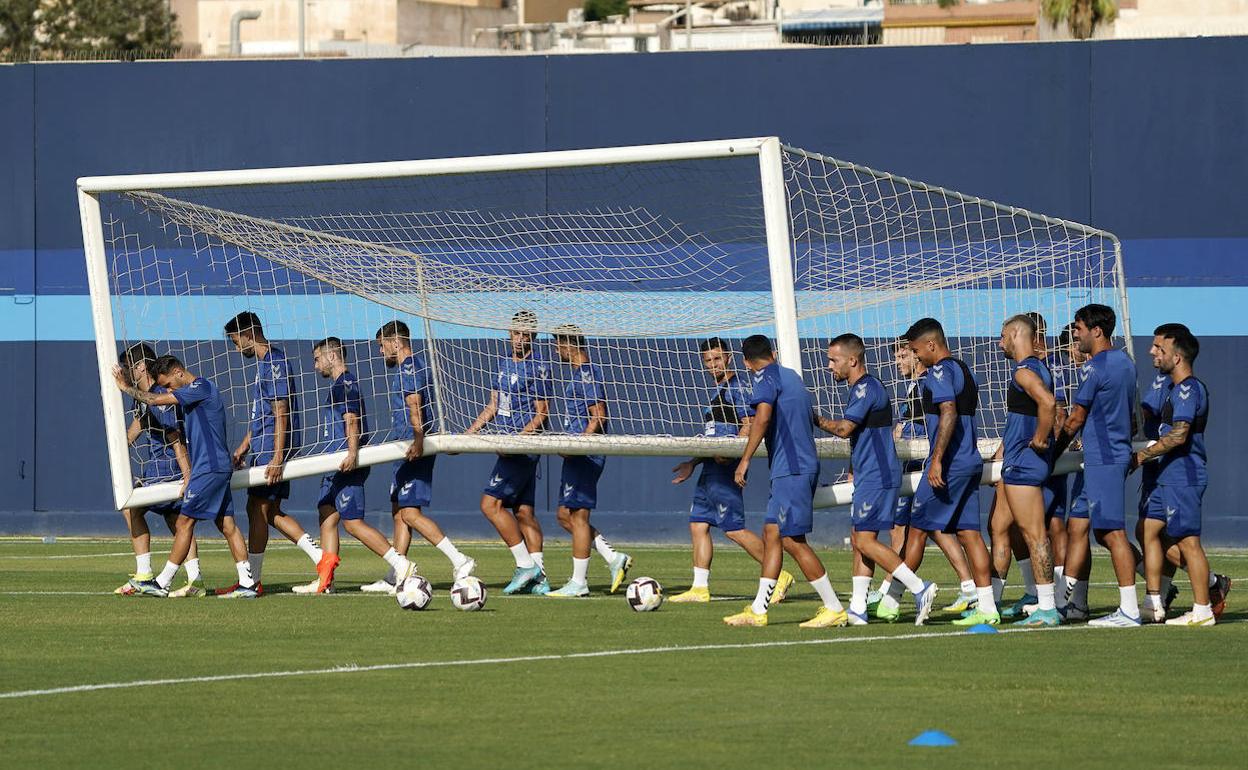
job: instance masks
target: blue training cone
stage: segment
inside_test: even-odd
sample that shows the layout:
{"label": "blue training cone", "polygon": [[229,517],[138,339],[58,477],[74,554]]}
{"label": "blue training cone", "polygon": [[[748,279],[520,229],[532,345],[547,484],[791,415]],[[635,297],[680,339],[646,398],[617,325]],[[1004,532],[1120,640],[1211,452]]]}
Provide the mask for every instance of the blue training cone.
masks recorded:
{"label": "blue training cone", "polygon": [[998,629],[995,626],[987,624],[979,624],[969,627],[965,632],[969,634],[995,634],[999,633]]}
{"label": "blue training cone", "polygon": [[947,734],[937,730],[928,730],[918,735],[908,743],[912,746],[955,746],[958,742]]}

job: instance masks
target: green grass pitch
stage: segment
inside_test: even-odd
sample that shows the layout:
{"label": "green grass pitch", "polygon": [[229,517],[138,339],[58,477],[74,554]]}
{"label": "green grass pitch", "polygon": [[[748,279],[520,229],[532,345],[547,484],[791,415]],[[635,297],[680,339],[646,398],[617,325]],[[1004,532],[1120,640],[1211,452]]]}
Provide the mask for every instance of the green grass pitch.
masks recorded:
{"label": "green grass pitch", "polygon": [[[491,591],[485,612],[457,612],[448,601],[449,566],[430,546],[413,547],[413,555],[438,592],[427,612],[401,612],[392,598],[364,595],[353,589],[379,576],[381,561],[345,539],[338,595],[301,598],[285,590],[313,576],[305,556],[286,544],[272,548],[264,566],[267,597],[256,601],[142,599],[110,595],[133,565],[127,540],[0,541],[0,766],[366,767],[389,761],[425,767],[892,767],[1044,766],[1244,767],[1248,694],[1247,553],[1217,552],[1211,563],[1240,582],[1221,624],[1213,629],[1150,627],[1134,630],[1071,628],[977,636],[960,633],[939,615],[925,628],[915,628],[904,612],[900,623],[810,632],[796,627],[816,611],[813,592],[801,581],[764,630],[724,628],[719,619],[746,603],[740,598],[633,614],[621,596],[603,595],[605,570],[596,555],[589,574],[596,593],[585,601],[503,596],[499,589],[511,572],[509,554],[499,543],[468,544]],[[689,585],[687,548],[636,547],[633,576],[652,575],[672,593]],[[756,586],[756,565],[731,545],[720,545],[711,586],[719,597],[744,597]],[[221,540],[206,540],[203,560],[209,585],[231,583],[232,569]],[[839,593],[848,601],[849,553],[838,549],[822,553]],[[547,546],[547,567],[559,583],[571,568],[567,544]],[[910,747],[908,740],[932,728],[959,741],[953,748]],[[953,577],[938,552],[929,552],[924,573],[951,587]],[[1117,600],[1113,589],[1098,585],[1090,596],[1095,609]],[[1093,582],[1110,575],[1106,554],[1098,551]],[[158,565],[169,543],[155,544]],[[111,683],[127,686],[55,691]]]}

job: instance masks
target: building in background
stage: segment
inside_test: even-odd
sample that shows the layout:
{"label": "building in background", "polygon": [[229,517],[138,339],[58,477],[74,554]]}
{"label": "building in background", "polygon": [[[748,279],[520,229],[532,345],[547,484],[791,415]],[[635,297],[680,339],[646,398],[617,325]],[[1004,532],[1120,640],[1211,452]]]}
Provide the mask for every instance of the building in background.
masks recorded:
{"label": "building in background", "polygon": [[[952,4],[923,0],[628,0],[621,14],[587,22],[583,0],[306,0],[306,53],[315,56],[372,56],[447,55],[493,51],[607,52],[772,48],[799,45],[916,45],[1017,42],[1072,39],[1065,22],[1052,23],[1045,17],[1043,0],[954,0]],[[241,11],[259,11],[259,17],[240,24],[241,56],[287,56],[296,54],[299,0],[170,0],[182,31],[183,55],[214,57],[231,55],[231,19]],[[1248,34],[1248,0],[1119,0],[1116,18],[1096,25],[1092,36],[1096,39]]]}

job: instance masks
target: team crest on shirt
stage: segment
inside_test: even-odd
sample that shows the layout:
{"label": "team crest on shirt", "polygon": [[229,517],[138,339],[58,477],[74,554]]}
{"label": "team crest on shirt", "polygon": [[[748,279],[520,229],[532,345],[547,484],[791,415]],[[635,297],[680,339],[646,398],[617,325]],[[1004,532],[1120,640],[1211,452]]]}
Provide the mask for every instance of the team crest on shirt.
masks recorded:
{"label": "team crest on shirt", "polygon": [[272,363],[271,366],[272,376],[275,378],[279,378],[283,376],[282,364],[278,363]]}
{"label": "team crest on shirt", "polygon": [[519,375],[513,372],[510,376],[510,384],[515,387],[519,381]]}
{"label": "team crest on shirt", "polygon": [[582,382],[586,384],[592,384],[594,381],[593,371],[589,370],[583,370],[580,375]]}
{"label": "team crest on shirt", "polygon": [[1080,370],[1082,374],[1086,375],[1092,372],[1095,368],[1091,362],[1090,362],[1083,365]]}
{"label": "team crest on shirt", "polygon": [[943,379],[944,374],[943,370],[941,366],[938,365],[929,370],[935,379],[939,381]]}

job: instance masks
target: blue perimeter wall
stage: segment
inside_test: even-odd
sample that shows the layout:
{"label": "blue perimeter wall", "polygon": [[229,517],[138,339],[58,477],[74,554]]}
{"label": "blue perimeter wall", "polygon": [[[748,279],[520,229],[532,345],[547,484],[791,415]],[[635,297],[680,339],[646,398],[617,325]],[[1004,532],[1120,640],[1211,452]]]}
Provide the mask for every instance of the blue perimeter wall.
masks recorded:
{"label": "blue perimeter wall", "polygon": [[[87,292],[74,187],[77,176],[391,160],[770,135],[799,146],[965,192],[1110,230],[1122,238],[1136,334],[1164,321],[1185,321],[1203,340],[1198,372],[1210,385],[1215,410],[1208,436],[1213,469],[1205,510],[1207,541],[1248,544],[1240,502],[1248,491],[1248,475],[1233,471],[1243,452],[1232,431],[1246,423],[1243,402],[1235,396],[1248,372],[1248,220],[1242,207],[1248,168],[1248,92],[1242,77],[1248,38],[1191,40],[629,55],[338,61],[116,63],[0,66],[0,352],[0,510],[0,532],[59,531],[121,530],[118,518],[100,518],[110,499],[89,323],[65,323]],[[644,519],[678,535],[691,490],[667,483],[668,460],[613,460],[603,480],[603,512],[649,512]],[[473,512],[490,458],[457,457],[439,462],[436,509]],[[315,483],[297,482],[292,508],[310,510]],[[386,472],[377,472],[370,486],[371,508],[383,508]],[[1142,382],[1150,378],[1146,337],[1135,338]],[[839,537],[845,526],[825,516],[824,539]],[[760,510],[765,485],[754,483],[750,510]],[[558,462],[546,466],[542,486],[552,486]]]}

